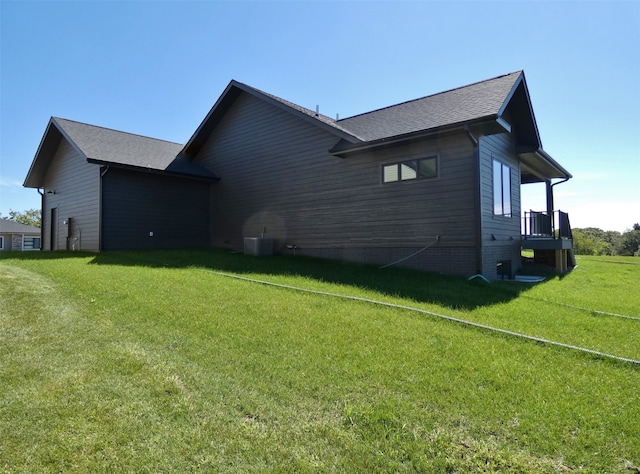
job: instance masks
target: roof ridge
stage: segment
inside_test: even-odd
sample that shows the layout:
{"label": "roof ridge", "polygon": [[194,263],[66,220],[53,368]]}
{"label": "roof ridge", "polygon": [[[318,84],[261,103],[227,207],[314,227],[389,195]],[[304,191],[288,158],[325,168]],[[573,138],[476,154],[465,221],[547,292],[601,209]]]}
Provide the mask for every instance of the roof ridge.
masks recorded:
{"label": "roof ridge", "polygon": [[60,117],[52,116],[52,119],[56,120],[60,120],[74,123],[86,126],[97,128],[104,130],[115,132],[138,137],[151,140],[159,141],[180,146],[184,146],[184,144],[163,139],[135,133],[128,132],[98,125],[90,124],[85,122],[81,122],[76,120],[68,119]]}
{"label": "roof ridge", "polygon": [[500,75],[491,78],[478,81],[472,83],[446,90],[413,99],[408,100],[383,107],[337,120],[336,123],[349,120],[353,118],[359,117],[395,107],[429,98],[459,90],[474,86],[499,79],[516,74],[521,74],[524,70],[520,70]]}

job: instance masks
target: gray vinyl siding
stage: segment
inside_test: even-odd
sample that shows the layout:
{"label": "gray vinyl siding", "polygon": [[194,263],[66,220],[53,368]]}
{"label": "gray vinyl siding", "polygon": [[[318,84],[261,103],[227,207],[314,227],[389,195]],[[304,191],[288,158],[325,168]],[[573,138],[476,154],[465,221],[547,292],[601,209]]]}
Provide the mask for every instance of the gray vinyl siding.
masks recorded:
{"label": "gray vinyl siding", "polygon": [[102,223],[103,227],[102,250],[113,250],[155,248],[201,248],[210,246],[209,218],[209,182],[163,176],[153,173],[141,172],[110,168],[102,177]]}
{"label": "gray vinyl siding", "polygon": [[[482,256],[483,266],[482,273],[489,278],[496,278],[496,265],[499,260],[510,260],[512,272],[516,272],[520,265],[521,242],[520,219],[521,212],[520,195],[520,180],[521,172],[518,158],[515,153],[515,140],[512,134],[504,133],[489,136],[485,136],[480,139],[480,175],[482,210]],[[495,159],[511,167],[511,217],[506,217],[494,214],[493,205],[493,159]]]}
{"label": "gray vinyl siding", "polygon": [[20,249],[14,249],[13,246],[13,235],[15,234],[7,233],[0,233],[0,241],[2,245],[0,247],[0,252],[3,251],[22,250]]}
{"label": "gray vinyl siding", "polygon": [[[297,253],[383,264],[399,259],[427,246],[428,250],[407,261],[406,265],[427,270],[466,274],[475,272],[474,197],[474,148],[464,133],[342,159],[327,153],[339,141],[336,136],[272,105],[247,94],[240,94],[194,159],[220,176],[221,180],[213,186],[212,213],[213,245],[242,250],[244,237],[255,237],[263,233],[275,239],[276,251],[288,253],[287,244],[298,246]],[[437,154],[439,162],[439,178],[382,184],[382,164],[406,159],[425,157]]]}
{"label": "gray vinyl siding", "polygon": [[[43,200],[42,241],[43,249],[51,251],[51,208],[57,208],[57,219],[54,238],[57,249],[62,250],[66,249],[68,243],[75,246],[76,250],[99,251],[99,167],[88,163],[64,138],[60,143],[47,173],[44,183],[45,190],[54,190],[56,194],[45,194]],[[64,222],[71,218],[74,223],[70,238],[68,228]]]}

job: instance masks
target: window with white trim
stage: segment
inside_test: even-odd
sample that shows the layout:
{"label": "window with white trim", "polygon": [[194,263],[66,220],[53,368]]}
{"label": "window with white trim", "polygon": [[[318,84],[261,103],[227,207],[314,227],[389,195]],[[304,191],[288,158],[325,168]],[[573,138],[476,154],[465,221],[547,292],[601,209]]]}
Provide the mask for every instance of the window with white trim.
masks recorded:
{"label": "window with white trim", "polygon": [[23,250],[39,250],[41,246],[41,238],[39,237],[23,237]]}
{"label": "window with white trim", "polygon": [[438,174],[438,163],[437,156],[431,156],[425,158],[409,160],[388,164],[382,165],[382,182],[386,183],[419,179],[437,178]]}
{"label": "window with white trim", "polygon": [[4,248],[4,237],[2,236],[0,236],[0,250],[3,250]]}
{"label": "window with white trim", "polygon": [[493,160],[493,187],[494,215],[508,217],[512,217],[511,188],[511,167],[497,160]]}

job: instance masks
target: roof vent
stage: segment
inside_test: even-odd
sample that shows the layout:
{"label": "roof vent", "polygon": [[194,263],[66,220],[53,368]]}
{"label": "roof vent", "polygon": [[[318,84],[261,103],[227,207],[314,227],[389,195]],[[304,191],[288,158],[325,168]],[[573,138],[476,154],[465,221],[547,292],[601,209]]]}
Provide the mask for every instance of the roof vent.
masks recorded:
{"label": "roof vent", "polygon": [[319,105],[316,105],[316,111],[315,115],[318,116],[319,116]]}

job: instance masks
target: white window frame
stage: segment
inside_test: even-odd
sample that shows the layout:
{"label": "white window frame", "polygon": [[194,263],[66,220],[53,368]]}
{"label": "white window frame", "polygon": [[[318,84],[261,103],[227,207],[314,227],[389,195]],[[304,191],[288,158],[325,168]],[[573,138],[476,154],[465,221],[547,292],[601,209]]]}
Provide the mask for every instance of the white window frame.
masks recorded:
{"label": "white window frame", "polygon": [[[41,244],[41,237],[39,236],[24,236],[23,234],[22,245],[22,250],[31,251],[36,250],[40,250]],[[36,248],[35,244],[33,247],[26,249],[25,246],[25,240],[28,239],[32,239],[30,240],[38,239],[39,243],[39,244]]]}
{"label": "white window frame", "polygon": [[4,236],[0,236],[0,250],[4,250]]}

